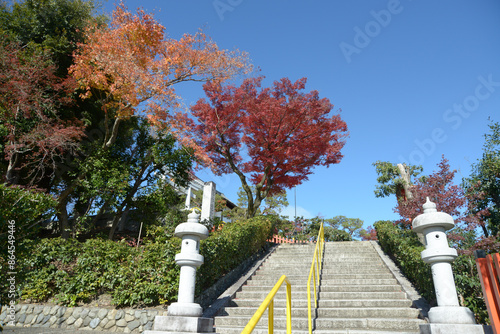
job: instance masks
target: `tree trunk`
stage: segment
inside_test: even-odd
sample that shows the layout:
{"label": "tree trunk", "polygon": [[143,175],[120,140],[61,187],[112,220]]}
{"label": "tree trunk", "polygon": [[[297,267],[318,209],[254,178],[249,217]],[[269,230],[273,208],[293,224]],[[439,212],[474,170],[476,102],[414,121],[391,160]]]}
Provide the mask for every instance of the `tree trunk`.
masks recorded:
{"label": "tree trunk", "polygon": [[9,160],[9,162],[5,176],[5,180],[7,184],[7,185],[11,185],[17,183],[17,179],[14,173],[16,165],[17,165],[18,157],[18,153],[13,153]]}
{"label": "tree trunk", "polygon": [[413,199],[413,195],[410,189],[411,185],[411,176],[408,171],[405,165],[401,164],[397,164],[398,169],[400,174],[400,178],[401,178],[403,182],[403,186],[407,200],[409,200]]}
{"label": "tree trunk", "polygon": [[69,223],[68,216],[67,207],[67,203],[65,202],[58,205],[57,209],[57,215],[56,215],[59,221],[59,225],[61,236],[64,239],[69,239],[71,230]]}
{"label": "tree trunk", "polygon": [[56,206],[57,213],[56,215],[59,221],[59,226],[61,230],[61,235],[64,239],[68,239],[70,236],[70,226],[68,216],[67,207],[69,196],[73,191],[79,181],[83,179],[83,175],[81,174],[59,195],[57,207]]}
{"label": "tree trunk", "polygon": [[113,219],[110,231],[108,235],[108,239],[111,240],[113,240],[114,234],[119,223],[121,219],[123,211],[124,203],[122,203],[121,207],[118,209]]}
{"label": "tree trunk", "polygon": [[139,187],[144,181],[148,177],[144,178],[143,176],[149,166],[153,162],[150,160],[152,153],[150,149],[143,160],[148,162],[143,164],[135,179],[134,185],[127,194],[126,198],[123,201],[117,211],[117,213],[113,220],[111,228],[107,239],[113,240],[114,234],[122,216],[124,208],[125,208],[135,195]]}

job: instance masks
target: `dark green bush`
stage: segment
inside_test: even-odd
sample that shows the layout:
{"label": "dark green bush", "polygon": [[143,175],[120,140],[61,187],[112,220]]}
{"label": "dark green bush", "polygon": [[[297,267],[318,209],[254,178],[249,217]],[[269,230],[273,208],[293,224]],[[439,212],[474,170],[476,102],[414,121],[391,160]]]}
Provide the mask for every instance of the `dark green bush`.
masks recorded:
{"label": "dark green bush", "polygon": [[431,305],[435,303],[435,295],[430,266],[421,259],[421,253],[425,248],[418,239],[417,235],[413,231],[402,229],[395,225],[390,221],[379,221],[374,224],[379,242],[382,248],[396,263],[401,269],[404,274],[412,283],[420,293]]}
{"label": "dark green bush", "polygon": [[204,264],[197,270],[197,294],[214,284],[219,279],[236,267],[246,259],[254,254],[264,247],[267,241],[274,231],[277,218],[273,216],[258,216],[248,220],[225,224],[223,229],[213,233],[206,239],[201,241],[200,248],[200,252],[204,257]]}
{"label": "dark green bush", "polygon": [[[19,269],[26,275],[18,277],[17,286],[22,299],[35,302],[47,301],[49,298],[63,305],[74,306],[81,302],[88,302],[105,293],[112,295],[112,303],[117,306],[133,306],[169,304],[177,299],[178,289],[179,268],[175,262],[175,254],[180,253],[180,238],[170,238],[171,226],[153,228],[140,248],[131,247],[123,240],[119,242],[102,239],[90,239],[84,242],[80,242],[74,239],[65,240],[61,238],[43,239],[35,242],[27,240],[22,243],[26,253],[19,253]],[[274,218],[269,216],[261,216],[242,222],[227,224],[222,230],[212,233],[209,238],[201,242],[200,251],[206,261],[198,270],[197,293],[203,291],[246,259],[264,247],[274,228],[275,222]],[[6,294],[2,294],[2,303],[7,302]]]}
{"label": "dark green bush", "polygon": [[49,195],[38,191],[9,186],[0,182],[0,289],[0,303],[5,303],[8,299],[10,285],[6,279],[15,278],[16,282],[23,280],[24,274],[19,266],[19,261],[25,252],[29,252],[31,250],[24,247],[23,239],[32,237],[36,235],[40,229],[42,222],[53,214],[56,201]]}
{"label": "dark green bush", "polygon": [[[432,305],[436,304],[435,293],[430,266],[421,260],[421,253],[425,248],[419,241],[417,235],[413,231],[401,228],[390,221],[379,221],[374,224],[379,242],[382,248],[387,254],[393,258],[404,274],[424,298]],[[470,255],[460,255],[452,264],[457,292],[461,305],[470,308],[475,315],[477,323],[484,324],[488,322],[488,316],[482,295],[481,285],[478,276],[474,258]]]}
{"label": "dark green bush", "polygon": [[480,280],[478,275],[477,268],[473,255],[461,255],[452,263],[457,292],[461,305],[465,306],[472,310],[476,317],[476,321],[481,324],[489,323],[489,318],[483,296]]}
{"label": "dark green bush", "polygon": [[25,278],[19,282],[22,298],[26,300],[37,301],[45,301],[50,298],[62,304],[72,306],[76,305],[80,302],[88,302],[103,293],[111,293],[113,304],[117,306],[150,305],[169,303],[177,298],[177,279],[179,270],[174,261],[175,254],[179,252],[179,243],[176,239],[164,244],[156,243],[148,243],[139,249],[129,246],[124,242],[114,242],[109,240],[91,239],[81,243],[73,239],[66,240],[59,238],[53,239],[42,239],[36,243],[31,242],[32,251],[21,260],[23,271],[27,273]]}
{"label": "dark green bush", "polygon": [[336,229],[329,226],[325,226],[327,227],[324,227],[324,231],[325,241],[329,242],[346,241],[352,241],[352,236],[347,232],[343,230]]}

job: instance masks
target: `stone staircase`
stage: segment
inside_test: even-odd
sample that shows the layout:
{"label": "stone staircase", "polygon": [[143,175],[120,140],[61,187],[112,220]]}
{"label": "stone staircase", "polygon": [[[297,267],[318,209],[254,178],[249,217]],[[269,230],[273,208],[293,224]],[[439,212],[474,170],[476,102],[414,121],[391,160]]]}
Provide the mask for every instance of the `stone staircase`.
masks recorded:
{"label": "stone staircase", "polygon": [[[418,319],[419,310],[411,308],[412,302],[407,297],[402,288],[382,260],[370,242],[334,242],[325,244],[324,262],[319,297],[319,308],[313,311],[313,323],[314,333],[320,334],[327,333],[379,333],[419,333],[419,324],[424,324],[424,320]],[[281,244],[241,290],[232,301],[230,307],[226,307],[224,315],[215,318],[216,332],[220,334],[239,334],[283,273],[289,278],[292,286],[292,332],[298,334],[308,333],[306,286],[315,245],[309,244]],[[285,314],[286,290],[284,284],[275,297],[274,318],[274,334],[286,333],[286,319]],[[252,333],[258,334],[267,334],[267,311],[262,317]]]}

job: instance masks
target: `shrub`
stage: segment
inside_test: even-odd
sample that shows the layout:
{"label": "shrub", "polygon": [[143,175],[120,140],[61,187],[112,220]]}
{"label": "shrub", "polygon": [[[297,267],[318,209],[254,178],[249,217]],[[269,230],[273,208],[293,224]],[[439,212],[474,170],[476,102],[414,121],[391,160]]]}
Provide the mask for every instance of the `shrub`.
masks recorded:
{"label": "shrub", "polygon": [[[423,262],[421,258],[421,253],[425,248],[418,239],[417,235],[413,231],[401,228],[390,221],[379,221],[374,224],[381,247],[396,263],[408,279],[428,302],[432,305],[436,305],[435,294],[430,265]],[[471,255],[460,255],[452,264],[457,292],[461,305],[470,308],[475,315],[477,323],[484,324],[488,322],[488,316],[482,295],[481,285],[477,272],[475,261]]]}
{"label": "shrub", "polygon": [[51,196],[39,191],[26,189],[14,186],[8,186],[4,183],[0,183],[0,237],[1,247],[7,239],[8,221],[15,221],[16,237],[17,240],[37,233],[43,220],[48,218],[54,213],[54,209],[57,203]]}
{"label": "shrub", "polygon": [[420,242],[416,234],[410,230],[403,229],[394,224],[390,221],[379,221],[374,224],[377,234],[379,242],[382,248],[396,263],[400,268],[404,274],[413,284],[423,297],[431,304],[435,304],[435,295],[430,266],[422,261],[420,253],[426,248]]}
{"label": "shrub", "polygon": [[219,279],[236,267],[246,259],[256,253],[264,247],[275,228],[278,218],[271,216],[258,216],[247,220],[226,224],[225,223],[224,228],[211,234],[207,239],[201,241],[200,246],[200,252],[204,257],[204,264],[197,270],[197,294],[208,288],[212,285]]}
{"label": "shrub", "polygon": [[149,243],[139,249],[129,246],[124,242],[114,242],[109,240],[91,239],[81,243],[73,239],[66,240],[59,238],[53,239],[43,239],[36,243],[31,242],[32,250],[31,254],[22,258],[23,271],[27,273],[25,278],[19,283],[22,298],[34,301],[45,301],[53,296],[55,301],[68,306],[74,306],[81,302],[88,302],[103,293],[111,293],[113,304],[117,306],[134,305],[154,305],[171,302],[177,295],[177,286],[178,268],[175,264],[174,257],[179,249],[179,243],[175,241],[163,244],[157,243]]}
{"label": "shrub", "polygon": [[477,323],[484,324],[489,323],[489,318],[485,302],[484,301],[480,280],[478,275],[477,268],[473,255],[468,255],[462,254],[452,263],[455,282],[459,298],[461,305],[468,307],[475,315]]}
{"label": "shrub", "polygon": [[[142,246],[138,248],[129,246],[124,240],[117,242],[104,239],[92,239],[82,242],[72,239],[53,238],[36,241],[24,240],[24,249],[29,250],[19,256],[19,268],[25,275],[16,282],[22,299],[35,302],[46,301],[51,298],[58,303],[72,307],[82,302],[89,302],[106,292],[112,296],[112,303],[117,306],[135,306],[167,304],[177,300],[178,288],[179,268],[175,262],[175,254],[180,253],[180,238],[169,238],[172,226],[156,227],[149,232]],[[270,216],[259,216],[243,222],[226,224],[222,230],[212,233],[209,238],[201,242],[200,251],[205,258],[205,264],[198,269],[197,293],[203,291],[250,256],[262,249],[274,229],[275,219]]]}

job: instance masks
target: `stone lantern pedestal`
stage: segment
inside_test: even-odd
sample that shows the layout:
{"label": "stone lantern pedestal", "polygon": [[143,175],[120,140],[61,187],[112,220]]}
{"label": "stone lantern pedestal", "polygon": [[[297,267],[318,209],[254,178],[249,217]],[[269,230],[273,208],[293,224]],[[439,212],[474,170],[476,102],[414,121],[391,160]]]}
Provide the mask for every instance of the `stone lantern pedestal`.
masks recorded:
{"label": "stone lantern pedestal", "polygon": [[447,237],[445,231],[453,228],[454,224],[453,218],[450,215],[443,212],[437,212],[436,205],[427,198],[427,202],[423,205],[424,213],[416,217],[412,223],[413,231],[422,234],[424,239],[424,244],[426,248],[421,254],[423,261],[430,264],[432,273],[436,296],[438,306],[430,309],[428,315],[430,324],[420,325],[421,333],[453,333],[458,334],[465,333],[469,334],[480,333],[489,333],[489,331],[484,332],[483,326],[476,325],[474,314],[470,309],[459,305],[451,264],[457,256],[457,251],[449,247]]}
{"label": "stone lantern pedestal", "polygon": [[177,226],[175,230],[175,236],[182,239],[181,248],[181,252],[176,255],[175,260],[180,267],[180,273],[178,299],[177,303],[172,303],[168,308],[167,316],[156,316],[152,330],[145,331],[144,334],[209,333],[213,333],[213,319],[201,317],[203,311],[200,305],[194,302],[194,298],[196,278],[196,270],[202,264],[204,260],[203,256],[199,254],[199,241],[208,237],[208,232],[207,228],[199,223],[199,215],[193,212],[188,217],[188,221]]}

